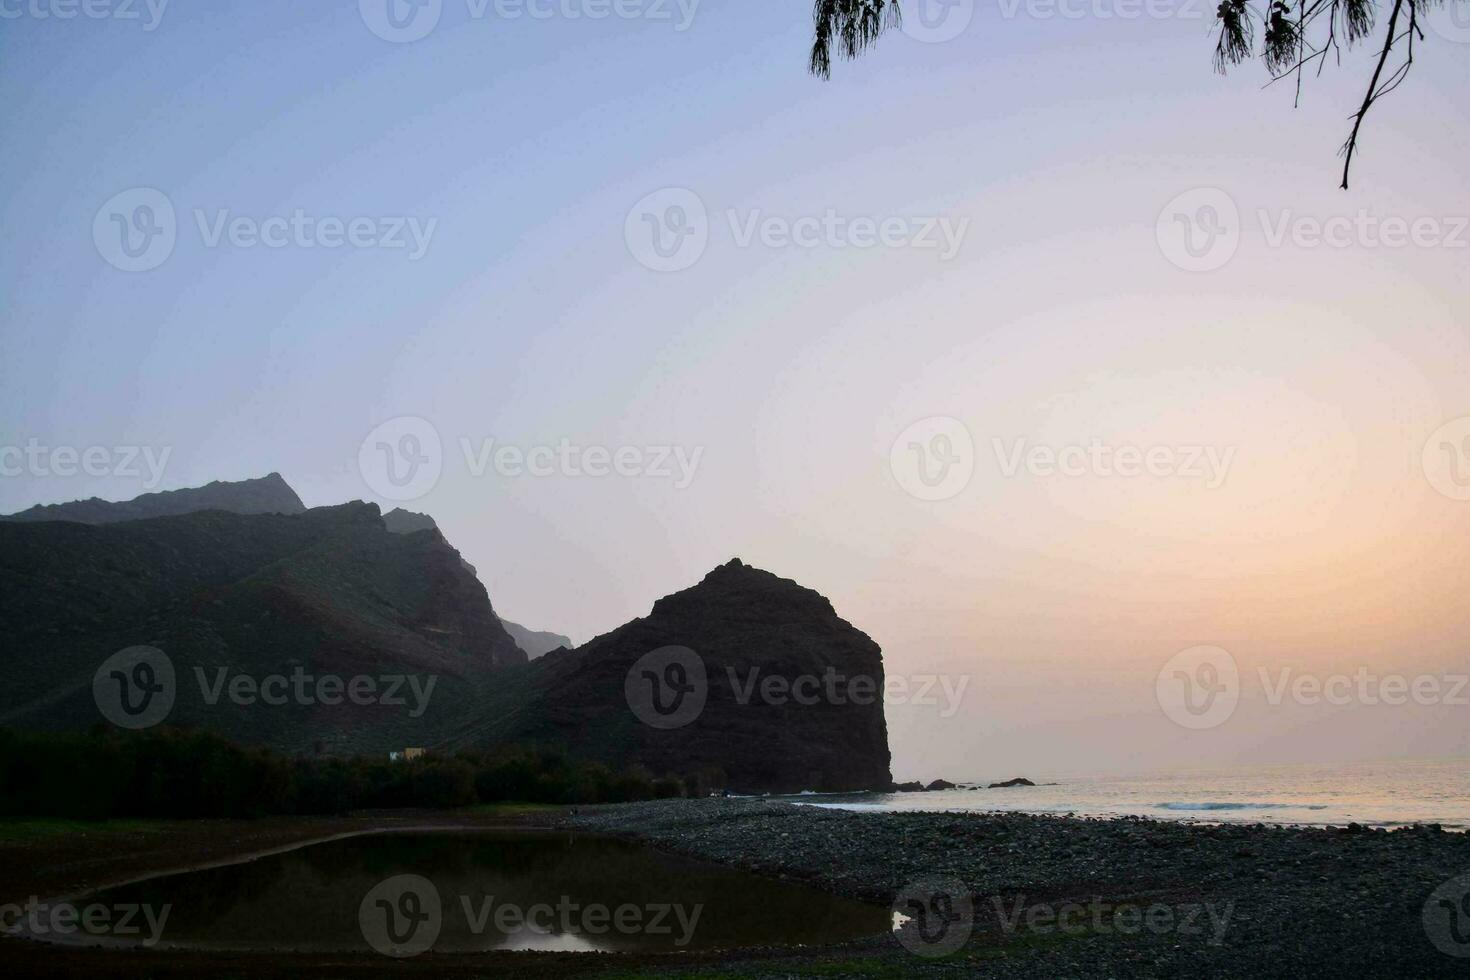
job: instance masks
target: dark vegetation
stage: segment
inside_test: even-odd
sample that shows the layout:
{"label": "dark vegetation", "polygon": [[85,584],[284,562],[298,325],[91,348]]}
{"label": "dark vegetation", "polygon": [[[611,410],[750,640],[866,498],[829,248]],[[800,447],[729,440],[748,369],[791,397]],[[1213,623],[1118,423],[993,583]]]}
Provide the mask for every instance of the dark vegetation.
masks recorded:
{"label": "dark vegetation", "polygon": [[392,761],[384,757],[291,757],[266,748],[241,746],[212,733],[162,728],[133,733],[99,726],[87,734],[33,734],[0,729],[0,815],[78,819],[227,817],[248,818],[275,815],[339,814],[358,809],[447,808],[502,802],[569,804],[639,801],[706,793],[721,781],[717,772],[687,779],[672,775],[657,777],[636,765],[618,772],[600,764],[572,760],[557,751],[526,747],[509,747]]}

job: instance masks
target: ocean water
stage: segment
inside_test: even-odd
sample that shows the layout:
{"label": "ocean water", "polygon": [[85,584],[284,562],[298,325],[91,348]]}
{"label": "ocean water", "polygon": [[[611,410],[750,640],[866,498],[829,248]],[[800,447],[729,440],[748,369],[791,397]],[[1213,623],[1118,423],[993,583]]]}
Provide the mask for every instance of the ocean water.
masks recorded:
{"label": "ocean water", "polygon": [[[1331,766],[1278,766],[1167,772],[1120,776],[1022,774],[1040,784],[1034,787],[962,789],[912,793],[807,794],[781,798],[808,805],[858,810],[911,811],[1022,812],[1107,817],[1129,815],[1200,822],[1342,826],[1352,822],[1382,827],[1437,823],[1447,830],[1470,830],[1470,760],[1449,761],[1407,761]],[[1008,773],[976,781],[981,787],[1019,774]]]}

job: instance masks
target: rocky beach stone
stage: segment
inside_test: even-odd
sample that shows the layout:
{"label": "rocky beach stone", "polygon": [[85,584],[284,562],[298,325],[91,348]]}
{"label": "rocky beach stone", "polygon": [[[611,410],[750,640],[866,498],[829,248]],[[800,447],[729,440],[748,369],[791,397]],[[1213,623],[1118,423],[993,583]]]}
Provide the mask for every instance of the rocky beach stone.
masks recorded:
{"label": "rocky beach stone", "polygon": [[[1419,828],[1346,834],[1332,829],[1198,824],[1129,818],[1108,820],[1020,814],[858,812],[757,800],[685,800],[588,808],[564,826],[643,840],[661,849],[801,880],[827,890],[887,905],[912,882],[940,877],[961,881],[974,907],[973,935],[961,951],[937,961],[915,955],[887,936],[844,954],[882,975],[1021,977],[1121,977],[1300,978],[1369,977],[1464,978],[1466,961],[1441,952],[1426,934],[1421,916],[1433,891],[1470,867],[1470,837]],[[735,971],[738,976],[783,976],[781,969],[752,966]]]}

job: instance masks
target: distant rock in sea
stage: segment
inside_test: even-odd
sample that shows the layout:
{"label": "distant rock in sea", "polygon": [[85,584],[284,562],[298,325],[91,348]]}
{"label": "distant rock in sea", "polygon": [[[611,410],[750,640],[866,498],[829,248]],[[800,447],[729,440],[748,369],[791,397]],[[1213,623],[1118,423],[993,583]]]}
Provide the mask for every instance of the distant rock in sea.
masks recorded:
{"label": "distant rock in sea", "polygon": [[893,792],[922,792],[926,790],[925,785],[919,781],[908,781],[910,782],[897,783],[893,785]]}
{"label": "distant rock in sea", "polygon": [[925,787],[926,791],[934,791],[947,790],[956,788],[956,784],[943,779],[936,779]]}
{"label": "distant rock in sea", "polygon": [[1001,782],[990,783],[987,788],[1004,788],[1026,786],[1035,786],[1035,783],[1023,777],[1019,777]]}
{"label": "distant rock in sea", "polygon": [[173,516],[208,510],[224,511],[239,514],[300,514],[306,510],[301,500],[279,473],[272,472],[265,477],[232,482],[216,481],[200,487],[144,494],[130,500],[117,502],[93,498],[52,505],[38,505],[12,515],[0,516],[0,521],[23,522],[64,521],[96,525],[158,517]]}

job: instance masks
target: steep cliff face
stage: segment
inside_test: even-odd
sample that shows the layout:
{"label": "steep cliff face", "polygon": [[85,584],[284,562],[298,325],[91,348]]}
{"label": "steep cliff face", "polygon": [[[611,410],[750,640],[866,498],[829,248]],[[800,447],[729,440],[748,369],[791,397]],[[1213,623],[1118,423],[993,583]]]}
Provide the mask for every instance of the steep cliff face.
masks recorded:
{"label": "steep cliff face", "polygon": [[[533,630],[502,618],[501,623],[510,634],[519,648],[532,660],[556,649],[570,648],[574,645],[568,637],[551,632]],[[430,515],[413,512],[398,508],[383,514],[384,526],[392,533],[409,534],[427,530],[440,533],[437,523]],[[469,562],[462,562],[471,575],[477,575],[476,569]]]}
{"label": "steep cliff face", "polygon": [[[113,653],[136,644],[157,647],[169,657],[176,675],[176,701],[166,721],[209,728],[241,741],[270,744],[286,750],[383,751],[408,745],[427,745],[473,721],[501,669],[526,660],[499,622],[484,589],[438,534],[394,535],[385,530],[377,506],[359,502],[292,515],[243,515],[213,511],[96,526],[65,522],[0,524],[0,623],[8,637],[2,654],[10,681],[0,688],[0,725],[58,730],[86,727],[101,720],[92,687],[97,668]],[[312,678],[412,676],[435,686],[417,709],[408,680],[398,682],[409,703],[350,703],[339,696],[290,695],[282,705],[240,704],[217,693],[212,705],[206,685],[243,675],[253,682],[299,673]]]}
{"label": "steep cliff face", "polygon": [[234,482],[216,481],[201,487],[145,494],[127,501],[113,502],[94,498],[52,505],[38,505],[15,514],[0,517],[0,521],[26,522],[67,521],[88,524],[98,524],[186,514],[206,510],[218,510],[241,514],[300,514],[306,509],[297,495],[278,472],[264,477]]}
{"label": "steep cliff face", "polygon": [[732,788],[749,791],[850,790],[885,788],[891,784],[890,759],[881,693],[884,679],[881,649],[869,637],[838,616],[827,598],[796,583],[734,560],[712,571],[697,585],[657,601],[649,614],[574,650],[551,653],[534,663],[534,691],[515,721],[499,731],[499,738],[564,745],[573,754],[617,765],[637,762],[658,773],[722,770]]}

